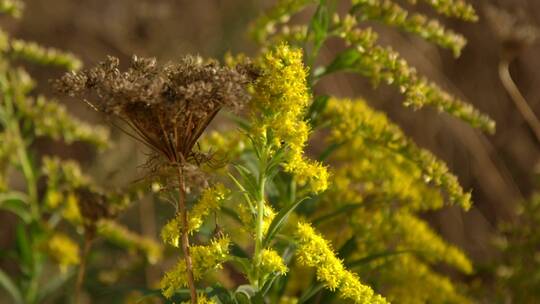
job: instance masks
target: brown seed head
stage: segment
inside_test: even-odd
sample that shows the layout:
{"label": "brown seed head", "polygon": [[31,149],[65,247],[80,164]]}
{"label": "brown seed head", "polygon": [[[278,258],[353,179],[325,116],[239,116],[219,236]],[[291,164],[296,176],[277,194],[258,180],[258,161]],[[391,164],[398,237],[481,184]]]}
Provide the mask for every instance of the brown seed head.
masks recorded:
{"label": "brown seed head", "polygon": [[111,57],[94,68],[75,73],[68,73],[56,82],[56,86],[60,91],[70,95],[89,99],[88,103],[97,110],[111,116],[119,118],[125,122],[135,134],[131,134],[165,157],[169,163],[184,163],[198,159],[193,149],[198,139],[220,109],[225,107],[235,109],[244,104],[249,98],[246,87],[257,75],[248,65],[234,68],[220,66],[218,62],[213,60],[204,61],[199,57],[186,56],[177,63],[172,63],[162,66],[157,65],[154,58],[141,58],[134,56],[128,71],[120,72],[118,58]]}

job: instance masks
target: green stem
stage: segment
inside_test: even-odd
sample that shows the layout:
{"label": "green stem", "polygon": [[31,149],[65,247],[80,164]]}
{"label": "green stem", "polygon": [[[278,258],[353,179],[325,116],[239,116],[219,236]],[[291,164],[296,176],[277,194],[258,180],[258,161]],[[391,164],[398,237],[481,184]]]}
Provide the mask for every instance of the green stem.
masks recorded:
{"label": "green stem", "polygon": [[260,285],[260,256],[262,249],[263,237],[264,239],[263,232],[265,195],[266,175],[265,177],[266,167],[266,152],[267,154],[266,147],[262,150],[260,164],[258,184],[259,190],[259,195],[257,203],[257,210],[256,233],[256,240],[254,257],[255,267],[255,280],[254,284],[257,289]]}

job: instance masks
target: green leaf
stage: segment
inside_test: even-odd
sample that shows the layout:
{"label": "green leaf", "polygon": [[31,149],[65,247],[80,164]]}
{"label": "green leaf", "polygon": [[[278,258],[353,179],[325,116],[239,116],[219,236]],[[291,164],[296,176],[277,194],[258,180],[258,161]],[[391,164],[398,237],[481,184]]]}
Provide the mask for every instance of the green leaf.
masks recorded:
{"label": "green leaf", "polygon": [[24,225],[18,224],[16,228],[16,240],[17,250],[22,262],[21,266],[23,271],[28,273],[33,271],[34,265],[32,252],[29,239],[28,238],[26,230]]}
{"label": "green leaf", "polygon": [[28,198],[25,193],[15,192],[4,193],[0,194],[0,208],[11,212],[20,217],[25,223],[29,223],[32,219],[31,214],[28,209]]}
{"label": "green leaf", "polygon": [[323,290],[324,286],[322,283],[318,283],[314,285],[312,285],[303,293],[298,301],[298,304],[304,303],[315,295],[322,290]]}
{"label": "green leaf", "polygon": [[266,247],[276,234],[282,227],[286,221],[288,217],[307,197],[304,198],[294,203],[289,205],[284,208],[275,216],[267,230],[267,232],[263,241],[263,247]]}
{"label": "green leaf", "polygon": [[275,175],[278,171],[279,167],[281,164],[285,155],[286,149],[286,145],[282,145],[275,153],[274,155],[268,163],[265,172],[267,179],[271,180]]}
{"label": "green leaf", "polygon": [[328,33],[328,29],[330,22],[330,17],[331,13],[327,4],[325,0],[322,0],[311,20],[309,27],[311,35],[313,38],[313,48],[311,56],[315,57],[326,39]]}
{"label": "green leaf", "polygon": [[338,54],[330,64],[325,68],[320,70],[315,76],[317,78],[339,71],[350,70],[354,70],[355,65],[362,55],[357,50],[353,48],[349,48]]}
{"label": "green leaf", "polygon": [[308,112],[306,116],[306,120],[310,122],[313,125],[317,125],[317,120],[326,107],[329,99],[329,95],[320,95],[315,97],[313,101],[308,110]]}
{"label": "green leaf", "polygon": [[235,293],[235,297],[236,301],[240,304],[249,304],[254,303],[250,300],[256,295],[256,290],[253,286],[249,285],[241,285],[236,289]]}
{"label": "green leaf", "polygon": [[233,166],[238,172],[242,178],[243,183],[241,183],[246,191],[254,201],[259,199],[259,193],[258,189],[257,180],[253,174],[246,168],[241,165],[237,164]]}
{"label": "green leaf", "polygon": [[20,291],[15,284],[9,277],[5,272],[0,269],[0,286],[2,286],[10,295],[14,301],[14,303],[23,303],[23,299]]}

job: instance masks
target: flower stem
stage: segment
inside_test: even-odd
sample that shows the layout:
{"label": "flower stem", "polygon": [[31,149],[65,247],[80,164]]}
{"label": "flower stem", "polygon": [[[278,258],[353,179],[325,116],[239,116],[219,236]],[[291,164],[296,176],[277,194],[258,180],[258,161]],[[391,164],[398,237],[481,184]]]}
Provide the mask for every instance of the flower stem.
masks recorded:
{"label": "flower stem", "polygon": [[259,287],[259,276],[260,254],[262,250],[263,234],[264,213],[265,195],[265,190],[266,178],[265,174],[266,166],[266,152],[265,150],[260,161],[260,166],[258,183],[259,189],[259,195],[257,203],[257,210],[256,233],[256,240],[255,246],[254,259],[256,270],[256,282],[255,280],[256,287]]}
{"label": "flower stem", "polygon": [[78,270],[75,288],[74,297],[75,303],[81,303],[81,292],[86,270],[87,259],[91,248],[91,241],[92,241],[91,237],[87,235],[84,240],[83,249],[83,250],[80,263]]}
{"label": "flower stem", "polygon": [[509,69],[510,61],[506,60],[502,60],[499,65],[499,76],[502,83],[505,89],[511,98],[518,110],[525,120],[533,132],[537,139],[540,143],[540,120],[536,116],[534,112],[529,105],[527,101],[520,91],[518,87],[514,81],[510,73]]}
{"label": "flower stem", "polygon": [[187,279],[191,297],[191,304],[197,304],[197,295],[193,273],[193,268],[192,261],[189,248],[188,223],[187,211],[185,199],[185,186],[184,177],[182,169],[182,163],[178,168],[178,178],[179,182],[178,189],[179,193],[178,206],[178,211],[180,214],[181,222],[182,226],[181,231],[181,245],[186,265]]}

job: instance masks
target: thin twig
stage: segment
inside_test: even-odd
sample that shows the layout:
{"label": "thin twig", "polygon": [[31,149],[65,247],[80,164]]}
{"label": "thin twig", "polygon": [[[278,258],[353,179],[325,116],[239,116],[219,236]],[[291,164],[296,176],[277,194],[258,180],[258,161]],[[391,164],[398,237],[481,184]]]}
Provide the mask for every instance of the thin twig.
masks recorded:
{"label": "thin twig", "polygon": [[81,293],[82,287],[84,280],[86,269],[87,260],[91,247],[92,238],[90,236],[86,235],[84,239],[83,250],[79,267],[76,281],[74,297],[75,303],[81,303]]}
{"label": "thin twig", "polygon": [[513,80],[509,70],[510,61],[506,60],[502,60],[499,64],[499,76],[502,83],[505,89],[510,96],[512,100],[523,117],[535,135],[540,144],[540,122],[526,100]]}
{"label": "thin twig", "polygon": [[184,177],[182,167],[183,162],[178,165],[178,177],[179,183],[178,190],[179,192],[178,207],[180,214],[182,226],[181,229],[181,244],[184,257],[186,263],[186,267],[188,286],[190,290],[191,298],[191,304],[197,304],[197,294],[194,279],[192,262],[189,249],[190,245],[189,244],[188,227],[187,210],[185,200],[185,188]]}

